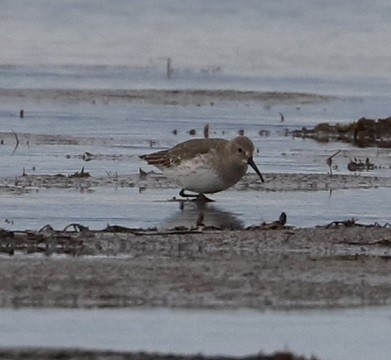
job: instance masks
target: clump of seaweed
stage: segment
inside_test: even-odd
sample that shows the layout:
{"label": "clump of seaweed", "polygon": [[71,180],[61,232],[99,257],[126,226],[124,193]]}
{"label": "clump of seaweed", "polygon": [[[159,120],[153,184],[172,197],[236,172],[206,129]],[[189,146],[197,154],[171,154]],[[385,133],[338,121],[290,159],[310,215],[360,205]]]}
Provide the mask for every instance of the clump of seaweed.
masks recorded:
{"label": "clump of seaweed", "polygon": [[337,123],[334,125],[327,123],[319,123],[313,129],[308,129],[304,127],[300,130],[295,130],[291,132],[293,137],[311,138],[320,142],[327,142],[332,140],[348,142],[360,147],[370,147],[375,146],[383,148],[391,148],[391,117],[376,120],[363,117],[356,121],[346,124]]}

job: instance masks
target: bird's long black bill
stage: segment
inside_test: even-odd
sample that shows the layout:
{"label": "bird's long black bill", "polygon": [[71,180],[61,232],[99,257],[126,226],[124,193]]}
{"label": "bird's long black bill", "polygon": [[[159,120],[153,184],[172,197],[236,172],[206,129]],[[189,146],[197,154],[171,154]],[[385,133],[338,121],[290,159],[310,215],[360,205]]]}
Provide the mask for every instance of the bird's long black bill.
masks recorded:
{"label": "bird's long black bill", "polygon": [[260,178],[263,183],[264,181],[264,180],[261,173],[260,172],[255,163],[253,160],[253,158],[250,158],[248,161],[248,165],[250,165],[254,170]]}

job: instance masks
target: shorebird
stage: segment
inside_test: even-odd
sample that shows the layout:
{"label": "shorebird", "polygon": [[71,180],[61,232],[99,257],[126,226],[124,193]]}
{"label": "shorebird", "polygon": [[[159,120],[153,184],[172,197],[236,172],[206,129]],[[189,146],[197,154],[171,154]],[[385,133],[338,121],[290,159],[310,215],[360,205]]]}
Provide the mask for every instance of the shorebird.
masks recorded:
{"label": "shorebird", "polygon": [[198,195],[186,195],[185,190],[197,193],[201,196],[205,194],[215,193],[229,188],[236,184],[245,174],[249,164],[264,183],[264,180],[253,159],[254,146],[251,140],[245,136],[239,136],[229,141],[224,139],[193,139],[178,144],[170,149],[140,156],[141,159],[158,168],[170,179],[182,187],[180,195],[185,197]]}

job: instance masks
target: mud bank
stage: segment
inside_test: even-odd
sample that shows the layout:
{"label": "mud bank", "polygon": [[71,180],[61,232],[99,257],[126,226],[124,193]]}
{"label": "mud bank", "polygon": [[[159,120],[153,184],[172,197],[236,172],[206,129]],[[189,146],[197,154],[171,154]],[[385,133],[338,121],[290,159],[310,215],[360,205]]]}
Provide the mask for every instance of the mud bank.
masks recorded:
{"label": "mud bank", "polygon": [[[88,359],[93,360],[97,359],[102,360],[305,360],[306,358],[300,356],[296,356],[290,353],[284,352],[280,352],[270,355],[259,354],[252,356],[239,357],[217,356],[192,355],[186,356],[176,355],[170,354],[166,355],[155,353],[142,353],[103,351],[71,350],[60,350],[40,349],[24,350],[12,349],[0,350],[0,359],[4,360],[25,359],[35,359],[39,360],[54,359],[68,359],[77,360]],[[315,356],[310,359],[316,360]]]}
{"label": "mud bank", "polygon": [[56,231],[48,227],[39,232],[1,232],[2,253],[0,263],[0,307],[66,307],[79,308],[102,307],[125,307],[218,308],[289,309],[342,307],[387,304],[391,304],[391,254],[390,250],[391,228],[378,226],[370,227],[347,224],[332,224],[328,227],[269,230],[251,229],[243,231],[189,230],[184,229],[162,232],[151,230],[113,228],[102,231],[91,231],[79,227]]}
{"label": "mud bank", "polygon": [[154,89],[148,90],[112,90],[108,89],[104,90],[64,89],[0,89],[0,98],[11,100],[23,99],[33,101],[44,101],[42,100],[65,102],[77,102],[100,103],[107,104],[113,102],[123,102],[127,103],[136,102],[140,102],[163,105],[177,105],[184,106],[188,105],[211,106],[218,102],[253,102],[264,103],[268,105],[287,103],[285,104],[305,104],[330,101],[336,99],[336,97],[307,93],[283,92],[244,91],[234,90],[158,90]]}
{"label": "mud bank", "polygon": [[[23,175],[12,178],[6,178],[0,179],[0,193],[14,193],[16,194],[25,193],[39,189],[92,189],[98,187],[137,187],[142,191],[148,189],[160,189],[177,188],[177,185],[171,182],[163,175],[155,172],[141,173],[137,175],[96,177],[90,176],[89,172],[79,171],[73,174],[37,175]],[[367,189],[377,187],[391,187],[391,177],[383,177],[348,175],[308,174],[264,174],[266,182],[262,184],[256,174],[247,174],[234,188],[238,190],[275,191],[326,191],[342,189]]]}

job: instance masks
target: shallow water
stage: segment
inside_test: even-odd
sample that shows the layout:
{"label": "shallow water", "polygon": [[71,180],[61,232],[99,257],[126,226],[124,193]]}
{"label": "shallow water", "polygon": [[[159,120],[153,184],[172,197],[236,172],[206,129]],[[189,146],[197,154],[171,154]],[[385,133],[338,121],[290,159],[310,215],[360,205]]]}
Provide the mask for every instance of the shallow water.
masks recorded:
{"label": "shallow water", "polygon": [[[333,103],[306,105],[298,109],[285,105],[285,120],[283,125],[273,117],[278,116],[278,108],[270,110],[255,104],[249,105],[232,103],[210,107],[154,105],[150,104],[95,105],[80,103],[74,105],[48,102],[32,103],[24,119],[17,118],[11,110],[10,104],[4,106],[5,110],[0,111],[0,131],[33,134],[39,134],[81,137],[78,144],[28,143],[24,139],[14,152],[15,140],[12,136],[0,147],[0,164],[3,177],[11,178],[22,175],[23,171],[31,175],[53,174],[71,175],[83,167],[94,177],[137,174],[140,168],[150,171],[154,169],[138,159],[138,155],[172,146],[176,143],[191,138],[187,131],[195,127],[200,137],[205,123],[210,123],[211,136],[230,138],[236,136],[239,129],[243,129],[260,151],[253,158],[263,173],[327,173],[326,158],[340,148],[344,152],[333,160],[338,167],[333,173],[348,174],[347,165],[350,160],[348,153],[364,160],[366,156],[382,168],[364,173],[369,176],[390,176],[390,165],[386,149],[358,149],[343,143],[317,143],[311,140],[294,139],[283,134],[285,128],[297,128],[318,122],[327,111],[322,110],[322,105],[337,112],[331,105],[354,108],[355,102],[337,101]],[[133,227],[194,225],[196,214],[194,209],[179,211],[177,203],[165,202],[178,194],[179,189],[149,190],[139,193],[142,189],[134,188],[113,189],[93,188],[87,191],[33,189],[28,195],[2,195],[2,205],[0,211],[1,226],[13,229],[37,229],[49,223],[56,228],[62,228],[72,222],[77,222],[95,229],[105,227],[107,223]],[[234,227],[247,226],[276,220],[282,211],[288,212],[288,224],[296,226],[310,226],[354,217],[365,223],[389,223],[389,207],[382,201],[389,189],[335,191],[331,194],[324,192],[311,193],[299,192],[263,193],[228,191],[215,195],[216,204],[210,206],[206,219],[206,225],[221,225],[226,216]],[[87,163],[80,157],[86,152],[102,156]],[[268,129],[270,136],[261,136],[257,133],[262,129]],[[156,142],[151,150],[149,143],[150,139]],[[172,129],[178,129],[178,136],[172,133]]]}
{"label": "shallow water", "polygon": [[[170,201],[174,196],[178,197],[178,190],[171,189],[146,190],[140,193],[138,188],[98,188],[94,190],[41,190],[21,195],[3,194],[0,211],[1,227],[20,230],[31,229],[39,229],[48,224],[59,230],[71,223],[79,223],[92,229],[104,229],[107,224],[131,227],[156,227],[166,229],[182,226],[192,227],[196,225],[198,217],[198,211],[194,203],[186,203],[181,211],[179,202]],[[252,225],[258,225],[263,222],[271,222],[277,220],[282,212],[287,213],[287,224],[299,227],[308,227],[327,224],[333,221],[342,221],[354,218],[360,223],[369,224],[376,222],[382,225],[390,221],[390,206],[383,201],[389,194],[389,188],[347,190],[307,192],[303,191],[268,192],[242,191],[229,190],[214,196],[215,203],[207,204],[204,220],[204,225],[227,228],[238,229]]]}
{"label": "shallow water", "polygon": [[270,353],[275,351],[286,350],[309,356],[314,355],[322,359],[348,359],[365,360],[375,358],[379,360],[388,360],[391,349],[389,336],[391,329],[391,309],[387,307],[361,308],[363,309],[286,312],[270,311],[265,313],[245,310],[231,311],[210,311],[154,309],[67,310],[23,309],[16,310],[0,309],[0,347],[47,347],[74,348],[128,351],[140,351],[188,354],[200,353],[214,355],[231,355],[240,356],[262,352]]}
{"label": "shallow water", "polygon": [[[348,144],[334,142],[318,143],[312,140],[294,139],[285,135],[286,130],[298,129],[315,126],[318,122],[336,120],[346,122],[356,120],[360,115],[355,102],[335,100],[335,102],[304,105],[297,109],[292,105],[281,105],[268,109],[256,104],[246,105],[242,103],[217,104],[212,107],[180,106],[141,104],[111,104],[103,105],[52,103],[31,104],[31,109],[25,108],[25,119],[18,119],[15,105],[5,104],[0,111],[0,132],[23,134],[38,134],[86,137],[84,146],[82,138],[79,145],[37,144],[28,144],[24,140],[14,153],[15,140],[13,137],[0,146],[2,177],[20,175],[23,167],[30,168],[34,166],[39,173],[57,173],[80,170],[83,165],[95,176],[101,176],[109,172],[124,174],[137,172],[138,168],[148,166],[137,157],[143,153],[170,147],[181,141],[193,138],[188,134],[191,129],[196,130],[196,137],[202,137],[202,131],[205,124],[210,124],[210,137],[234,138],[241,128],[247,136],[251,138],[259,152],[254,155],[256,161],[264,172],[327,172],[326,158],[338,150],[354,150],[353,155],[361,159],[363,151]],[[121,154],[135,157],[126,163],[93,161],[86,164],[80,158],[76,162],[74,156],[81,156],[85,151],[94,154],[112,155]],[[351,160],[338,156],[333,161],[339,164],[339,173],[347,173],[347,163]],[[387,151],[374,148],[370,154],[371,160],[376,162],[376,158]],[[347,111],[344,107],[358,113],[356,117],[347,117]],[[280,122],[279,111],[284,112],[285,122]],[[260,136],[260,130],[268,130],[268,136]],[[378,164],[389,168],[389,162]],[[150,148],[150,141],[154,141],[153,149]],[[66,155],[71,155],[71,159],[65,159]],[[178,135],[173,134],[174,129],[178,131]],[[388,113],[383,108],[383,116]],[[380,172],[370,172],[376,176]]]}

